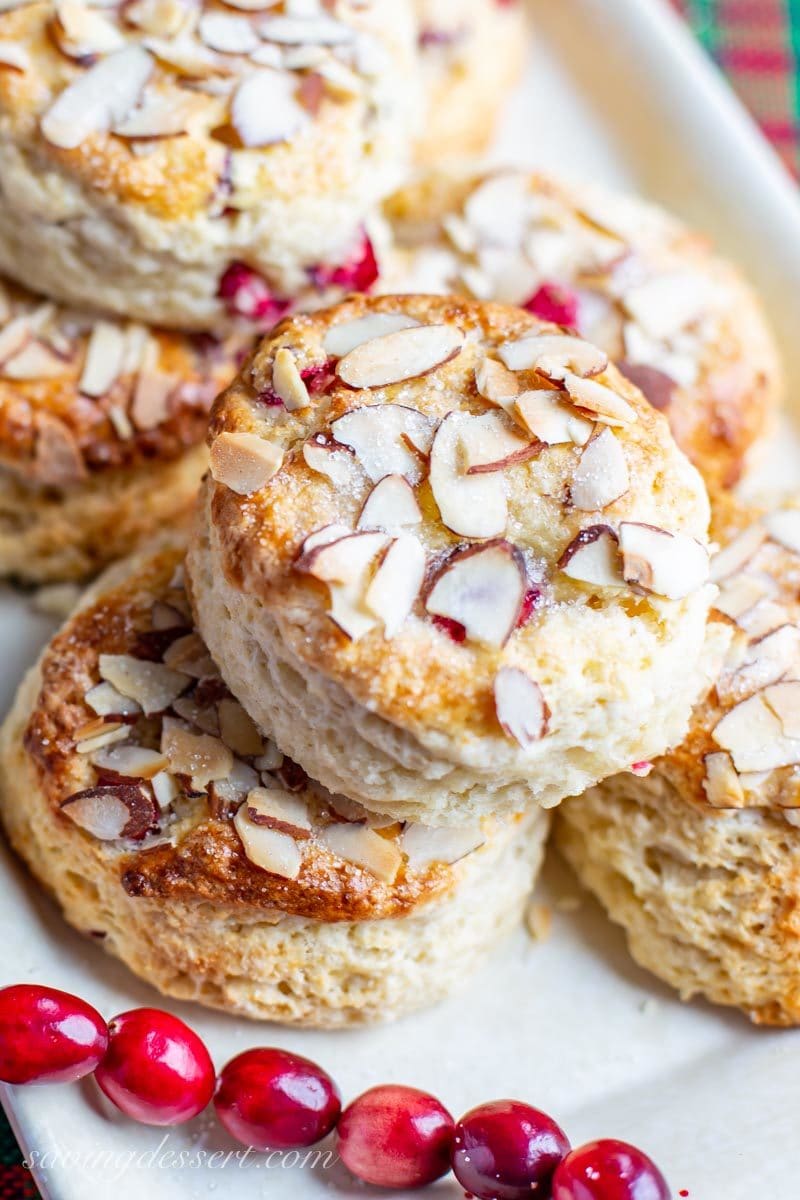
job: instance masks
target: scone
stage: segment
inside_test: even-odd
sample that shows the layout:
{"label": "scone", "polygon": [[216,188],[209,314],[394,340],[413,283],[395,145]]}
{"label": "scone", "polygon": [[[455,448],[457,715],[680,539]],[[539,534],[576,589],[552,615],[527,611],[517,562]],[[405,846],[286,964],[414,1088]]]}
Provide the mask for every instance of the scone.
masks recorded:
{"label": "scone", "polygon": [[776,351],[758,302],[735,268],[711,253],[706,242],[657,207],[584,184],[579,187],[540,174],[500,171],[486,175],[430,173],[392,198],[388,206],[400,253],[383,281],[383,290],[454,292],[521,305],[538,316],[576,329],[603,348],[653,405],[666,414],[676,440],[713,489],[733,487],[748,469],[754,451],[771,430],[783,389]]}
{"label": "scone", "polygon": [[419,25],[418,40],[425,97],[425,120],[416,144],[416,161],[433,165],[448,157],[481,154],[490,142],[503,104],[518,80],[527,57],[531,33],[523,0],[415,0]]}
{"label": "scone", "polygon": [[223,340],[166,333],[135,323],[124,323],[57,306],[0,280],[0,574],[31,582],[79,579],[128,552],[153,532],[180,519],[190,508],[207,462],[205,439],[209,409],[216,394],[229,382],[253,341],[252,331],[232,334]]}
{"label": "scone", "polygon": [[546,813],[446,832],[376,820],[354,803],[324,791],[262,736],[228,692],[191,623],[181,580],[182,545],[173,540],[114,567],[97,583],[23,684],[0,740],[0,811],[13,845],[62,906],[67,919],[163,992],[251,1017],[327,1027],[390,1019],[445,996],[479,963],[518,919],[541,859],[547,828]]}
{"label": "scone", "polygon": [[197,533],[186,562],[198,625],[227,683],[250,714],[312,777],[382,813],[437,825],[470,822],[485,814],[508,815],[536,802],[549,806],[681,737],[699,684],[694,677],[708,610],[707,498],[699,476],[674,444],[665,420],[595,347],[517,309],[448,297],[351,298],[324,312],[287,319],[275,328],[213,408],[210,475],[203,488]]}
{"label": "scone", "polygon": [[732,644],[708,697],[696,708],[688,736],[678,748],[655,761],[646,776],[620,775],[561,807],[557,842],[579,875],[626,931],[633,957],[688,998],[698,993],[717,1003],[740,1007],[756,1022],[779,1025],[800,1024],[800,504],[796,500],[762,513],[725,506],[718,511],[716,535],[724,545],[711,564],[721,589],[709,630],[731,634]]}
{"label": "scone", "polygon": [[80,0],[8,0],[0,16],[0,269],[34,289],[58,299],[182,329],[218,329],[229,308],[274,319],[293,302],[341,283],[359,291],[375,266],[363,223],[371,208],[400,182],[415,120],[417,58],[412,0],[266,0],[262,3],[170,0],[134,0],[121,6],[95,6]]}

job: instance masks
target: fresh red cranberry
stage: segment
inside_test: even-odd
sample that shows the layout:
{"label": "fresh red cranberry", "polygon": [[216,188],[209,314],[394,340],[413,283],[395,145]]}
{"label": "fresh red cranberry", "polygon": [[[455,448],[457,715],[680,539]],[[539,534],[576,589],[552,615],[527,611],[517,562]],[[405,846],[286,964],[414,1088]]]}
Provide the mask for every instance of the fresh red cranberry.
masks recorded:
{"label": "fresh red cranberry", "polygon": [[577,326],[579,314],[579,297],[572,290],[558,283],[544,282],[523,306],[528,311],[542,320],[565,326]]}
{"label": "fresh red cranberry", "polygon": [[432,623],[439,629],[450,637],[456,644],[463,644],[466,639],[466,629],[464,625],[450,618],[438,615],[431,615]]}
{"label": "fresh red cranberry", "polygon": [[141,1007],[119,1015],[109,1022],[110,1039],[107,1052],[95,1073],[97,1083],[108,1098],[126,1115],[145,1124],[161,1126],[178,1124],[196,1116],[207,1106],[213,1095],[215,1079],[214,1067],[204,1043],[183,1021],[165,1011]]}
{"label": "fresh red cranberry", "polygon": [[549,1198],[553,1173],[570,1148],[567,1137],[558,1125],[543,1112],[517,1101],[503,1100],[480,1105],[465,1115],[456,1126],[452,1159],[453,1170],[460,1184],[478,1200],[524,1200],[531,1197]]}
{"label": "fresh red cranberry", "polygon": [[423,1187],[449,1172],[454,1125],[453,1118],[435,1097],[414,1088],[396,1085],[382,1085],[368,1090],[349,1105],[341,1116],[337,1130],[337,1150],[346,1167],[359,1179],[375,1186],[394,1189]]}
{"label": "fresh red cranberry", "polygon": [[220,281],[218,295],[224,301],[229,314],[239,316],[272,325],[289,309],[289,302],[274,296],[264,278],[244,263],[234,261],[225,271]]}
{"label": "fresh red cranberry", "polygon": [[12,1084],[73,1082],[91,1073],[104,1055],[108,1042],[108,1033],[105,1021],[95,1009],[77,997],[63,991],[38,985],[20,984],[0,989],[0,1080]]}
{"label": "fresh red cranberry", "polygon": [[328,287],[340,287],[355,292],[367,292],[379,277],[379,268],[373,245],[367,234],[363,233],[360,243],[352,255],[342,263],[334,266],[323,265],[312,268],[311,275],[314,285],[320,289]]}
{"label": "fresh red cranberry", "polygon": [[304,1057],[277,1048],[256,1048],[242,1053],[230,1061],[221,1072],[214,1101],[218,1118],[229,1133],[245,1145],[261,1150],[272,1149],[281,1150],[298,1149],[312,1145],[327,1135],[335,1125],[341,1109],[340,1096],[335,1083],[323,1069]]}
{"label": "fresh red cranberry", "polygon": [[670,1192],[664,1177],[650,1158],[632,1145],[614,1139],[602,1139],[587,1144],[570,1152],[559,1165],[553,1178],[552,1200],[669,1200]]}

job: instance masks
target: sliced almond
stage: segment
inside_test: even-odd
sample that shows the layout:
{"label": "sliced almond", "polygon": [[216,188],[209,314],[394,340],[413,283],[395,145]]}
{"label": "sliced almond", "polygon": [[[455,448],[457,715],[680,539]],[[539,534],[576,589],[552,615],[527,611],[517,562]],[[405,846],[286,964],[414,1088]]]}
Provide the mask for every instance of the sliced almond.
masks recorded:
{"label": "sliced almond", "polygon": [[592,438],[584,448],[570,484],[570,501],[573,507],[583,511],[599,511],[614,503],[628,491],[630,480],[626,458],[621,444],[610,429],[604,428],[598,435]]}
{"label": "sliced almond", "polygon": [[426,375],[458,356],[463,345],[464,337],[459,329],[445,325],[427,325],[398,330],[362,343],[343,357],[337,364],[336,373],[343,382],[354,389],[369,389],[380,388]]}
{"label": "sliced almond", "polygon": [[705,775],[703,786],[708,803],[716,808],[740,808],[746,806],[746,799],[743,787],[730,755],[725,750],[708,754],[704,757]]}
{"label": "sliced almond", "polygon": [[442,827],[432,827],[417,823],[408,824],[400,839],[400,845],[408,860],[408,869],[412,871],[423,871],[433,864],[440,863],[447,865],[452,865],[471,854],[485,844],[486,838],[479,825],[454,828]]}
{"label": "sliced almond", "polygon": [[61,803],[61,811],[77,825],[99,840],[140,839],[156,825],[158,816],[154,800],[146,788],[131,784],[117,784],[90,788],[74,794]]}
{"label": "sliced almond", "polygon": [[198,31],[202,40],[211,50],[232,54],[250,54],[260,46],[260,40],[253,26],[247,18],[219,11],[203,11],[198,22]]}
{"label": "sliced almond", "polygon": [[777,683],[765,688],[763,698],[771,710],[779,718],[785,737],[800,740],[800,682],[793,680]]}
{"label": "sliced almond", "polygon": [[145,431],[157,428],[168,418],[170,411],[170,400],[178,382],[176,376],[155,370],[146,369],[139,372],[130,406],[131,416],[136,428]]}
{"label": "sliced almond", "polygon": [[314,548],[298,561],[297,568],[328,584],[330,593],[330,604],[328,615],[351,640],[358,640],[379,625],[379,619],[365,607],[364,599],[374,561],[387,545],[388,539],[384,533],[360,532]]}
{"label": "sliced almond", "polygon": [[561,556],[557,567],[569,578],[602,587],[621,587],[625,585],[617,535],[608,525],[594,525],[582,530],[573,540]]}
{"label": "sliced almond", "polygon": [[5,361],[0,368],[0,375],[5,378],[15,380],[31,380],[60,378],[65,375],[69,365],[67,361],[45,344],[37,340],[31,340],[16,354]]}
{"label": "sliced almond", "polygon": [[426,608],[430,613],[450,619],[463,626],[469,640],[496,647],[502,646],[509,638],[518,620],[527,585],[523,561],[518,550],[506,541],[499,540],[486,545],[468,548],[450,559],[439,573],[426,599]]}
{"label": "sliced almond", "polygon": [[190,681],[187,675],[160,663],[146,661],[129,655],[100,654],[98,662],[100,676],[125,696],[136,701],[147,715],[164,711],[187,687]]}
{"label": "sliced almond", "polygon": [[750,644],[744,662],[735,673],[735,684],[742,689],[760,690],[776,683],[784,677],[800,676],[800,628],[791,624],[784,624]]}
{"label": "sliced almond", "polygon": [[76,753],[83,755],[92,755],[116,743],[126,741],[129,736],[130,731],[128,726],[123,724],[106,723],[101,725],[97,732],[90,735],[85,728],[76,732]]}
{"label": "sliced almond", "polygon": [[162,726],[161,749],[169,769],[173,774],[189,776],[195,789],[202,790],[213,780],[224,780],[230,773],[233,766],[233,755],[228,747],[218,738],[202,733],[197,733],[186,727],[183,723],[172,718],[165,718]]}
{"label": "sliced almond", "polygon": [[119,716],[135,715],[141,712],[141,706],[135,700],[125,696],[108,682],[103,682],[96,685],[85,694],[84,701],[94,712],[101,716],[106,716],[110,715]]}
{"label": "sliced almond", "polygon": [[353,28],[319,11],[315,15],[297,17],[288,15],[268,17],[259,23],[259,32],[265,40],[288,46],[296,46],[310,44],[332,46],[344,45],[353,41],[356,33]]}
{"label": "sliced almond", "polygon": [[756,554],[767,538],[767,530],[760,524],[753,524],[735,537],[712,557],[710,567],[710,578],[712,582],[719,583],[742,570]]}
{"label": "sliced almond", "polygon": [[733,707],[720,721],[712,732],[712,737],[721,748],[729,752],[738,772],[769,771],[792,765],[800,764],[800,738],[786,735],[782,721],[766,701],[763,693],[757,693]]}
{"label": "sliced almond", "polygon": [[497,673],[494,683],[494,695],[497,718],[506,735],[525,749],[541,740],[547,733],[550,713],[541,688],[526,672],[517,667],[503,666]]}
{"label": "sliced almond", "polygon": [[307,126],[310,118],[306,110],[297,100],[297,79],[288,72],[260,69],[242,79],[231,101],[231,122],[244,147],[263,147],[291,140]]}
{"label": "sliced almond", "polygon": [[247,818],[255,824],[288,834],[295,839],[302,840],[309,838],[312,826],[306,801],[283,790],[258,787],[251,791],[246,798]]}
{"label": "sliced almond", "polygon": [[328,355],[341,358],[363,344],[389,334],[420,326],[420,321],[401,313],[383,312],[374,312],[366,316],[337,324],[328,329],[324,337],[323,348]]}
{"label": "sliced almond", "polygon": [[704,278],[696,273],[676,272],[656,275],[645,282],[627,290],[623,296],[623,303],[628,312],[647,334],[659,340],[669,340],[705,315],[712,300]]}
{"label": "sliced almond", "polygon": [[29,69],[31,65],[30,55],[25,47],[15,42],[5,40],[0,42],[0,68],[9,68],[23,73]]}
{"label": "sliced almond", "polygon": [[620,526],[619,535],[623,561],[623,572],[626,582],[645,591],[674,600],[683,599],[707,582],[709,570],[708,552],[699,542],[685,534],[672,534],[653,526],[624,521]]}
{"label": "sliced almond", "polygon": [[519,395],[520,391],[520,385],[516,375],[500,362],[489,358],[484,358],[476,369],[475,374],[475,380],[477,391],[483,398],[500,407],[508,409]]}
{"label": "sliced almond", "polygon": [[214,780],[209,786],[209,793],[215,803],[221,801],[223,805],[232,807],[241,803],[249,793],[260,786],[261,779],[256,769],[239,759],[235,759],[231,772],[223,780]]}
{"label": "sliced almond", "polygon": [[186,21],[186,6],[183,0],[129,0],[125,7],[125,18],[126,22],[154,36],[169,38],[177,35]]}
{"label": "sliced almond", "polygon": [[283,449],[271,442],[255,434],[224,432],[216,437],[211,446],[210,457],[211,474],[214,480],[240,495],[248,496],[260,491],[281,468],[284,456]]}
{"label": "sliced almond", "polygon": [[738,574],[724,581],[715,602],[715,608],[739,623],[741,617],[760,602],[767,593],[764,580],[758,576],[752,576],[745,574]]}
{"label": "sliced almond", "polygon": [[57,0],[55,7],[56,19],[52,30],[59,49],[66,55],[80,60],[117,51],[125,46],[125,40],[117,25],[96,9],[78,0]]}
{"label": "sliced almond", "polygon": [[350,536],[353,531],[344,525],[332,523],[315,531],[306,538],[302,544],[299,558],[309,555],[311,551],[318,547],[337,541],[344,537]]}
{"label": "sliced almond", "polygon": [[565,402],[559,393],[543,390],[525,391],[516,399],[513,410],[515,416],[528,431],[545,445],[567,444],[584,445],[590,439],[594,426],[592,422],[579,415],[571,405]]}
{"label": "sliced almond", "polygon": [[584,340],[572,335],[544,334],[533,334],[517,341],[505,343],[499,350],[500,359],[512,371],[534,370],[552,381],[562,381],[567,373],[586,378],[600,374],[608,367],[608,356],[601,350]]}
{"label": "sliced almond", "polygon": [[315,435],[303,444],[303,458],[310,469],[328,478],[336,488],[343,489],[353,486],[359,479],[363,482],[363,472],[354,454],[349,448],[335,442],[328,441],[321,435]]}
{"label": "sliced almond", "polygon": [[218,708],[220,736],[226,745],[237,754],[246,757],[255,757],[261,755],[263,748],[263,739],[259,730],[245,709],[234,698],[226,698],[219,702]]}
{"label": "sliced almond", "polygon": [[200,116],[203,106],[202,98],[193,95],[170,93],[145,95],[142,104],[113,126],[112,131],[115,136],[132,141],[141,141],[180,136],[188,134],[194,121]]}
{"label": "sliced almond", "polygon": [[404,476],[395,474],[386,476],[377,483],[370,493],[363,507],[357,523],[357,529],[370,530],[377,529],[392,532],[419,524],[423,517],[413,489]]}
{"label": "sliced almond", "polygon": [[435,436],[431,450],[429,477],[431,487],[443,524],[454,533],[471,538],[490,538],[505,533],[507,521],[506,483],[500,473],[467,474],[463,466],[462,449],[464,437],[470,437],[470,427],[483,419],[460,412],[451,412],[442,422]]}
{"label": "sliced almond", "polygon": [[430,451],[434,432],[434,425],[430,418],[415,409],[394,404],[364,406],[346,413],[331,424],[331,431],[336,441],[351,448],[371,481],[375,484],[388,475],[404,475],[412,485],[418,483],[422,475],[422,455]]}
{"label": "sliced almond", "polygon": [[243,803],[234,817],[234,826],[242,842],[245,854],[249,861],[266,872],[288,879],[297,879],[302,866],[302,853],[296,841],[289,835],[256,823],[249,818],[247,804]]}
{"label": "sliced almond", "polygon": [[216,665],[211,657],[205,644],[199,634],[195,631],[177,639],[170,643],[163,656],[164,662],[170,668],[196,679],[202,679],[219,676]]}
{"label": "sliced almond", "polygon": [[388,640],[394,637],[408,618],[419,596],[425,576],[426,558],[424,547],[411,534],[403,534],[390,545],[364,596],[365,607],[383,623],[385,636]]}
{"label": "sliced almond", "polygon": [[136,104],[153,69],[153,61],[149,53],[140,45],[130,44],[104,58],[75,79],[57,98],[41,119],[42,133],[50,143],[64,149],[75,149],[92,134],[106,132],[117,122],[123,120]]}
{"label": "sliced almond", "polygon": [[464,423],[460,433],[459,448],[462,469],[469,475],[485,474],[503,470],[530,460],[540,451],[539,442],[521,437],[504,414],[492,411],[475,417]]}
{"label": "sliced almond", "polygon": [[117,324],[105,321],[98,321],[94,324],[87,346],[83,369],[79,384],[80,392],[92,397],[101,397],[109,391],[119,376],[126,348],[126,339],[124,333]]}
{"label": "sliced almond", "polygon": [[35,330],[29,314],[22,314],[8,322],[0,331],[0,363],[4,363],[19,353],[33,337]]}
{"label": "sliced almond", "polygon": [[200,705],[192,695],[181,696],[173,702],[172,710],[175,714],[204,732],[216,736],[220,736],[220,726],[219,715],[215,705]]}
{"label": "sliced almond", "polygon": [[403,860],[402,854],[396,843],[385,838],[362,825],[344,824],[332,824],[321,831],[319,838],[321,843],[335,856],[354,865],[362,867],[387,884],[394,882],[400,870]]}
{"label": "sliced almond", "polygon": [[575,405],[589,412],[599,420],[609,425],[623,426],[637,420],[637,414],[631,405],[607,386],[592,379],[585,379],[570,372],[565,372],[563,382],[568,394]]}
{"label": "sliced almond", "polygon": [[151,779],[166,767],[166,759],[160,751],[136,745],[123,745],[105,749],[93,756],[93,764],[99,768],[112,771],[119,775],[130,778]]}
{"label": "sliced almond", "polygon": [[770,538],[793,553],[800,554],[800,509],[785,508],[773,511],[762,518],[762,522]]}
{"label": "sliced almond", "polygon": [[80,448],[72,432],[64,422],[43,410],[36,413],[35,420],[36,441],[35,446],[34,477],[50,486],[56,487],[73,485],[86,479],[88,474]]}
{"label": "sliced almond", "polygon": [[288,348],[279,348],[276,353],[273,363],[272,380],[272,387],[276,395],[282,400],[287,411],[292,412],[309,406],[311,402],[307,387],[300,374],[294,354]]}
{"label": "sliced almond", "polygon": [[165,769],[156,773],[151,780],[151,785],[156,802],[162,811],[169,809],[177,798],[181,795],[182,790],[178,781]]}

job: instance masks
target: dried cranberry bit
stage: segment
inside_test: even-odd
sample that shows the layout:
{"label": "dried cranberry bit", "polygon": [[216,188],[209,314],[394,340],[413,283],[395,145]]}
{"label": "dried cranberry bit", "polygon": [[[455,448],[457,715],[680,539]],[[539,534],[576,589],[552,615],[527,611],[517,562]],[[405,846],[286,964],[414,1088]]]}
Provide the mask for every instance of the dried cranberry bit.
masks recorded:
{"label": "dried cranberry bit", "polygon": [[321,290],[330,287],[340,287],[353,292],[367,292],[379,278],[379,268],[373,245],[367,234],[363,233],[361,241],[352,255],[344,262],[336,266],[319,265],[311,268],[309,273],[314,286]]}
{"label": "dried cranberry bit", "polygon": [[265,279],[253,269],[241,262],[234,262],[226,269],[219,282],[218,297],[223,300],[229,313],[234,316],[239,316],[261,322],[268,326],[273,324],[285,314],[290,306],[290,301],[274,296]]}
{"label": "dried cranberry bit", "polygon": [[275,1048],[255,1048],[233,1058],[220,1073],[214,1103],[218,1118],[227,1131],[242,1144],[263,1150],[271,1149],[282,1150],[298,1149],[312,1145],[327,1135],[335,1125],[341,1110],[340,1095],[334,1082],[324,1070],[306,1058]]}
{"label": "dried cranberry bit", "polygon": [[[335,364],[335,359],[328,359],[325,363],[312,365],[301,370],[300,375],[307,388],[310,396],[319,396],[327,393],[336,380],[334,368]],[[283,407],[283,400],[271,389],[265,389],[258,394],[258,401],[268,407]]]}
{"label": "dried cranberry bit", "polygon": [[565,1157],[557,1169],[553,1178],[552,1200],[670,1200],[670,1190],[661,1172],[648,1156],[630,1144],[612,1139],[602,1139],[587,1144],[572,1151]]}
{"label": "dried cranberry bit", "polygon": [[519,1101],[501,1100],[479,1106],[465,1115],[456,1126],[452,1159],[453,1170],[460,1184],[478,1200],[525,1200],[538,1196],[545,1200],[550,1196],[550,1185],[555,1169],[570,1149],[569,1141],[559,1126],[546,1114]]}
{"label": "dried cranberry bit", "polygon": [[525,309],[542,320],[569,327],[577,327],[579,323],[579,297],[575,292],[565,286],[555,282],[545,282],[538,289],[523,305]]}
{"label": "dried cranberry bit", "polygon": [[348,1170],[359,1179],[374,1186],[394,1189],[423,1187],[449,1172],[454,1126],[453,1117],[434,1096],[416,1089],[397,1085],[376,1086],[362,1094],[345,1109],[337,1128],[337,1151]]}
{"label": "dried cranberry bit", "polygon": [[108,1040],[107,1024],[94,1008],[79,998],[61,990],[33,984],[19,984],[0,989],[0,1080],[10,1084],[64,1083],[79,1080],[94,1071],[106,1051]]}
{"label": "dried cranberry bit", "polygon": [[109,1022],[109,1045],[105,1056],[95,1072],[97,1083],[106,1096],[126,1115],[142,1123],[157,1126],[169,1126],[187,1121],[198,1115],[212,1099],[215,1081],[214,1067],[205,1045],[196,1033],[178,1018],[162,1010],[141,1007],[119,1015]]}
{"label": "dried cranberry bit", "polygon": [[524,627],[531,619],[542,598],[543,594],[541,589],[535,586],[530,586],[526,591],[524,596],[515,628],[520,629]]}
{"label": "dried cranberry bit", "polygon": [[456,621],[449,618],[437,615],[432,615],[431,620],[434,625],[448,636],[457,644],[463,644],[466,639],[466,630],[465,626]]}

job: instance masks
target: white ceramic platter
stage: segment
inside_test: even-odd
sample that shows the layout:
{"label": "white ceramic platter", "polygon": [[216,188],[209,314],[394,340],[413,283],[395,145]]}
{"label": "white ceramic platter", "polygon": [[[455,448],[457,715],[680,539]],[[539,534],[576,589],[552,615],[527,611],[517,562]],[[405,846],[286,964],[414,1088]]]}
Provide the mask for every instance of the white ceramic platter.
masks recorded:
{"label": "white ceramic platter", "polygon": [[[320,1060],[339,1081],[346,1098],[379,1081],[407,1082],[434,1091],[457,1113],[484,1099],[515,1095],[552,1111],[575,1141],[612,1134],[641,1144],[662,1164],[675,1192],[695,1200],[751,1200],[755,1196],[789,1200],[800,1195],[800,1143],[796,1131],[800,1097],[800,1034],[754,1030],[742,1018],[699,1003],[685,1006],[631,963],[619,933],[585,897],[577,913],[557,910],[550,939],[536,945],[522,932],[502,947],[466,993],[437,1008],[384,1029],[346,1034],[299,1033],[230,1019],[188,1006],[172,1006],[206,1038],[217,1064],[251,1045],[277,1043]],[[533,0],[540,34],[527,79],[514,102],[496,156],[545,165],[641,190],[707,229],[759,284],[783,344],[792,393],[800,384],[800,207],[795,188],[662,0]],[[336,1166],[313,1169],[226,1157],[234,1148],[208,1118],[167,1134],[118,1119],[100,1102],[92,1085],[64,1088],[4,1089],[2,1098],[25,1150],[37,1159],[36,1179],[49,1200],[212,1200],[219,1194],[242,1200],[309,1200],[370,1194],[347,1180]],[[130,1006],[158,1003],[158,997],[93,945],[66,928],[53,907],[7,857],[0,896],[3,918],[0,982],[39,981],[74,990],[109,1015]],[[49,629],[20,596],[0,594],[0,703],[4,711],[22,671]],[[800,480],[800,443],[784,431],[767,477]],[[542,899],[575,898],[578,886],[556,863],[549,864]],[[463,1194],[451,1178],[431,1189],[435,1200],[455,1200]],[[198,1151],[224,1153],[201,1162]]]}

